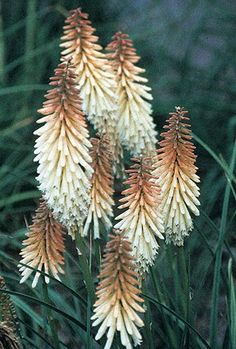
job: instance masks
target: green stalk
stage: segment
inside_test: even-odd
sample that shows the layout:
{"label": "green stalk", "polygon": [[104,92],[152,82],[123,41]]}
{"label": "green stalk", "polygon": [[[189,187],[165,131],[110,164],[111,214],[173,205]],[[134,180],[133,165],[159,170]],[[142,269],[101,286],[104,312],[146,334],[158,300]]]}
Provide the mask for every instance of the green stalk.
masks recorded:
{"label": "green stalk", "polygon": [[[46,318],[47,316],[49,326],[51,331],[52,343],[52,345],[59,349],[60,349],[60,344],[55,325],[54,319],[51,313],[51,309],[49,308],[45,308]],[[48,291],[48,287],[46,283],[44,277],[43,280],[43,285],[42,283],[43,293],[44,299],[46,303],[51,304],[51,301],[49,297]]]}
{"label": "green stalk", "polygon": [[[173,331],[171,328],[171,326],[168,319],[165,314],[162,308],[160,310],[161,315],[163,319],[162,321],[165,325],[165,329],[167,334],[168,340],[169,341],[165,343],[170,346],[168,347],[170,348],[175,348],[176,342],[176,341],[173,335]],[[150,272],[156,295],[158,299],[161,303],[166,304],[166,302],[162,294],[161,290],[159,290],[158,284],[156,278],[156,276],[153,270],[153,268],[150,268]]]}
{"label": "green stalk", "polygon": [[[210,325],[210,341],[211,347],[215,349],[217,346],[217,332],[218,326],[217,319],[218,321],[219,301],[219,292],[221,279],[220,275],[222,260],[222,254],[224,241],[226,233],[227,221],[228,210],[229,206],[230,192],[230,183],[228,182],[226,186],[225,190],[221,220],[219,236],[216,253],[216,258],[214,271],[214,275],[212,297],[212,307]],[[230,168],[230,178],[232,176],[235,164],[236,154],[236,143],[235,141]]]}

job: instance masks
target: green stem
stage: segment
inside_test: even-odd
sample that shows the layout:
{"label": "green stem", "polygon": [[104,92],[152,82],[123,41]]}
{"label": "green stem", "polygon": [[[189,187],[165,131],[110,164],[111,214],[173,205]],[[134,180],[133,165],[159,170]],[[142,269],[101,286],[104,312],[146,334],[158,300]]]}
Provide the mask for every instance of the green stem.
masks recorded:
{"label": "green stem", "polygon": [[[59,340],[55,326],[55,324],[53,316],[52,316],[50,308],[46,308],[45,311],[47,315],[48,322],[51,332],[52,341],[52,345],[59,349],[60,349],[60,344]],[[43,291],[44,299],[46,303],[51,304],[51,301],[49,297],[48,291],[48,287],[43,277]]]}

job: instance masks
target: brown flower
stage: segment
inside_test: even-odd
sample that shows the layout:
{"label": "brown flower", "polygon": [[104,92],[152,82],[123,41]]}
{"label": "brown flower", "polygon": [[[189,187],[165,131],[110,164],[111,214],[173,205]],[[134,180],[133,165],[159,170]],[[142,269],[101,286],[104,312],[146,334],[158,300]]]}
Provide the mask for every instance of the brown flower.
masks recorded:
{"label": "brown flower", "polygon": [[148,101],[153,99],[150,93],[151,89],[143,84],[149,81],[145,78],[138,75],[146,71],[134,65],[139,61],[140,57],[136,53],[132,40],[130,40],[128,35],[118,32],[112,37],[113,41],[107,46],[107,50],[112,52],[107,55],[110,60],[110,63],[116,76],[117,85],[118,107],[118,124],[117,126],[120,134],[120,138],[124,145],[134,154],[147,153],[151,152],[155,149],[156,137],[155,127],[151,115],[152,110],[151,105]]}
{"label": "brown flower", "polygon": [[81,110],[81,101],[79,97],[78,85],[76,84],[74,71],[69,63],[61,63],[55,71],[55,77],[51,78],[51,86],[55,87],[48,91],[43,107],[39,112],[43,117],[36,122],[45,124],[36,131],[34,133],[40,137],[36,140],[35,151],[37,155],[34,160],[40,162],[37,170],[38,174],[39,187],[50,208],[63,225],[68,229],[69,234],[74,235],[83,222],[84,219],[87,214],[90,200],[89,194],[90,186],[90,180],[93,171],[90,165],[91,159],[89,155],[89,148],[92,146],[88,139],[89,135],[84,115]]}
{"label": "brown flower", "polygon": [[136,312],[144,312],[144,309],[140,305],[143,301],[139,294],[141,293],[139,286],[138,275],[135,269],[136,267],[134,257],[131,256],[132,247],[129,241],[125,239],[122,233],[114,231],[114,234],[110,236],[110,240],[106,246],[104,259],[103,257],[101,272],[99,276],[100,280],[96,293],[98,298],[94,305],[93,326],[101,325],[95,338],[98,341],[108,329],[105,349],[111,348],[115,332],[118,331],[120,332],[121,343],[128,349],[132,349],[131,338],[135,346],[141,343],[142,338],[138,328],[145,324]]}
{"label": "brown flower", "polygon": [[20,349],[20,345],[18,340],[11,327],[9,327],[7,323],[3,322],[0,322],[0,349]]}
{"label": "brown flower", "polygon": [[135,163],[125,172],[129,173],[129,178],[123,183],[128,185],[128,189],[124,190],[122,193],[124,197],[119,201],[123,204],[118,208],[126,210],[115,219],[120,221],[115,226],[115,228],[124,230],[125,234],[132,243],[133,251],[140,269],[140,272],[147,271],[149,266],[153,264],[159,246],[157,242],[156,237],[163,239],[163,235],[162,234],[164,230],[163,225],[162,218],[159,207],[160,201],[160,189],[158,185],[153,182],[153,177],[150,173],[152,168],[148,163],[150,159],[141,157],[132,159]]}
{"label": "brown flower", "polygon": [[[43,271],[48,274],[51,272],[54,277],[59,280],[58,272],[65,273],[61,267],[64,263],[63,251],[64,253],[64,234],[62,225],[56,221],[51,212],[44,201],[42,200],[33,219],[33,224],[29,227],[30,229],[27,234],[27,238],[23,242],[23,247],[20,253],[22,257],[20,262],[38,270]],[[34,270],[28,268],[19,264],[19,268],[22,278],[20,283],[24,283]],[[37,271],[33,280],[32,287],[36,286],[41,273]],[[45,275],[45,281],[49,283],[49,278]]]}
{"label": "brown flower", "polygon": [[160,148],[157,152],[154,174],[157,178],[157,182],[160,186],[162,190],[162,203],[163,215],[166,232],[166,242],[172,242],[176,245],[183,245],[184,236],[185,238],[193,228],[192,219],[190,215],[189,210],[195,215],[199,215],[199,211],[196,207],[201,204],[197,198],[199,195],[199,189],[197,185],[199,178],[196,174],[197,168],[195,165],[196,157],[194,153],[195,147],[192,143],[191,131],[189,121],[188,112],[184,108],[176,107],[176,112],[170,113],[170,117],[167,121],[168,124],[163,127],[168,130],[160,135],[165,139],[159,142]]}
{"label": "brown flower", "polygon": [[[9,294],[2,292],[0,294],[0,315],[1,321],[3,321],[6,325],[10,327],[13,332],[16,332],[17,328],[17,317],[15,308],[13,302],[12,302]],[[4,278],[0,276],[0,290],[3,291],[7,289],[6,286]]]}
{"label": "brown flower", "polygon": [[91,201],[87,217],[85,222],[83,231],[83,235],[87,235],[91,223],[93,222],[94,238],[100,238],[99,225],[101,220],[108,231],[111,228],[112,224],[110,219],[113,215],[112,205],[115,205],[112,197],[113,193],[113,189],[112,187],[113,183],[112,168],[112,154],[109,149],[109,139],[104,135],[100,138],[91,138],[92,148],[90,152],[92,160],[92,167],[94,171],[91,182],[92,182],[91,192],[90,190]]}

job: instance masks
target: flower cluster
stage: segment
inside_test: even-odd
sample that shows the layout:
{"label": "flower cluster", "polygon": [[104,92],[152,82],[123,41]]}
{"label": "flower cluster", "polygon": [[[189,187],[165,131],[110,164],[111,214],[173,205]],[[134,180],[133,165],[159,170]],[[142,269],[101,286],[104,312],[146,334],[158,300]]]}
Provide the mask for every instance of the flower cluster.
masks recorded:
{"label": "flower cluster", "polygon": [[[56,279],[59,279],[58,272],[63,273],[62,265],[64,264],[63,251],[64,253],[64,232],[61,224],[57,222],[48,208],[44,200],[42,200],[33,219],[33,223],[29,228],[29,232],[27,233],[27,237],[23,242],[23,247],[20,253],[22,257],[19,266],[22,278],[20,282],[22,283],[26,281],[29,276],[35,271],[32,268],[39,270],[35,274],[32,285],[32,287],[35,287],[41,274],[40,271],[44,271],[48,275],[50,271]],[[49,278],[45,275],[45,282],[49,283]],[[32,267],[30,269],[26,266]]]}
{"label": "flower cluster", "polygon": [[176,106],[176,111],[171,113],[166,126],[167,131],[160,134],[164,139],[159,142],[160,147],[157,151],[156,161],[154,167],[153,175],[157,177],[157,182],[162,190],[162,208],[165,227],[166,242],[172,242],[176,245],[183,246],[184,237],[188,235],[193,228],[193,223],[190,215],[189,210],[195,215],[199,215],[199,211],[197,207],[200,203],[198,199],[199,193],[199,189],[197,185],[199,178],[196,174],[197,168],[195,165],[196,157],[194,153],[195,147],[191,141],[191,132],[188,115],[188,112],[181,108]]}
{"label": "flower cluster", "polygon": [[139,288],[138,273],[134,270],[137,268],[131,255],[132,248],[130,242],[126,239],[122,233],[116,231],[110,237],[110,241],[106,244],[105,255],[103,259],[101,272],[99,276],[100,282],[96,292],[98,299],[94,305],[93,326],[101,325],[95,339],[98,340],[107,332],[107,341],[104,349],[111,349],[115,332],[118,331],[120,332],[121,343],[128,349],[132,349],[131,338],[135,346],[140,344],[142,338],[138,328],[143,326],[144,324],[137,312],[143,313],[144,311],[140,304],[144,301],[139,295],[141,292]]}
{"label": "flower cluster", "polygon": [[129,178],[123,183],[129,186],[128,188],[121,193],[125,196],[119,201],[123,204],[118,208],[126,210],[115,219],[120,221],[115,226],[116,229],[122,229],[131,242],[133,248],[133,252],[140,268],[140,272],[147,271],[149,266],[153,264],[159,246],[156,237],[160,239],[164,238],[162,234],[164,230],[161,213],[159,208],[160,202],[160,189],[158,184],[154,183],[151,173],[152,167],[148,163],[150,159],[141,157],[133,159],[134,163],[129,170],[125,171],[129,174]]}
{"label": "flower cluster", "polygon": [[156,133],[154,124],[151,115],[152,109],[151,105],[148,101],[152,100],[152,96],[149,91],[152,90],[143,84],[149,81],[145,78],[138,75],[146,71],[138,67],[134,64],[141,59],[137,56],[135,48],[133,46],[132,40],[129,39],[128,35],[118,32],[112,37],[113,41],[107,46],[107,50],[112,52],[107,55],[114,72],[115,72],[117,84],[118,108],[118,128],[121,140],[126,147],[135,155],[143,153],[149,153],[155,151],[156,137]]}
{"label": "flower cluster", "polygon": [[59,65],[55,72],[55,77],[51,78],[50,85],[55,87],[48,91],[43,107],[38,112],[44,116],[36,122],[45,124],[34,132],[38,137],[35,147],[35,154],[37,154],[34,160],[39,162],[38,173],[39,188],[43,193],[45,199],[55,215],[59,220],[68,230],[71,235],[74,235],[82,224],[84,219],[87,214],[90,200],[89,191],[91,186],[90,181],[93,171],[90,165],[91,159],[89,152],[91,145],[84,115],[81,110],[81,101],[78,95],[78,87],[75,81],[75,73],[69,62]]}
{"label": "flower cluster", "polygon": [[[183,245],[184,239],[194,227],[190,212],[198,216],[199,194],[195,149],[192,140],[188,114],[183,108],[177,107],[168,120],[156,153],[156,133],[152,113],[150,88],[145,85],[149,80],[139,75],[146,71],[136,65],[140,58],[137,54],[132,41],[127,34],[116,32],[107,48],[108,53],[103,53],[88,16],[79,8],[71,11],[65,23],[61,46],[61,62],[55,70],[55,76],[51,78],[51,88],[47,93],[43,106],[38,112],[43,116],[36,122],[43,125],[34,132],[37,137],[35,148],[39,188],[43,195],[23,244],[19,267],[22,284],[34,272],[32,287],[36,286],[41,273],[52,274],[57,280],[63,271],[64,234],[66,230],[73,238],[78,231],[85,238],[90,231],[96,240],[112,229],[113,208],[114,204],[113,173],[117,176],[122,172],[123,160],[123,145],[131,154],[133,163],[127,171],[128,177],[123,183],[122,196],[113,232],[106,246],[97,288],[97,299],[94,305],[93,326],[101,325],[94,339],[98,340],[106,333],[107,338],[105,349],[110,349],[116,332],[119,332],[122,345],[129,349],[141,343],[142,338],[139,330],[144,324],[140,314],[144,312],[140,281],[155,260],[159,247],[159,240],[165,240],[179,246]],[[89,139],[86,116],[93,125],[99,136]],[[4,337],[9,337],[8,328],[0,326],[0,332],[5,331]],[[47,284],[50,278],[46,275],[45,280]]]}
{"label": "flower cluster", "polygon": [[92,183],[91,192],[90,190],[91,201],[86,220],[84,226],[83,231],[83,235],[86,236],[90,226],[92,222],[93,224],[94,238],[100,238],[100,231],[99,226],[100,220],[104,225],[107,231],[113,226],[110,219],[113,215],[112,207],[114,203],[112,196],[113,192],[112,184],[113,186],[112,165],[112,154],[109,149],[109,141],[105,135],[100,138],[91,138],[92,148],[90,152],[92,160],[92,167],[94,171],[91,182]]}

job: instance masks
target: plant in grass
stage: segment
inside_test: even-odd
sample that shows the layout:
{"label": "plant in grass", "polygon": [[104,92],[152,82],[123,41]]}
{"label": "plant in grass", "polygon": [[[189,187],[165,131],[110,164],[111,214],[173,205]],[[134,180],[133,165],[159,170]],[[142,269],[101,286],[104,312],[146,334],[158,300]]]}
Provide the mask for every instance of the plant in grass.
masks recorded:
{"label": "plant in grass", "polygon": [[195,165],[196,157],[194,153],[195,147],[191,141],[192,137],[189,121],[188,112],[180,107],[176,107],[176,111],[171,113],[166,126],[163,127],[168,130],[160,135],[165,138],[159,142],[160,147],[157,151],[157,155],[155,161],[153,175],[157,177],[156,181],[159,185],[162,191],[161,195],[162,199],[162,209],[165,228],[166,243],[172,242],[179,246],[183,245],[184,239],[193,228],[193,223],[189,211],[196,215],[200,215],[197,206],[200,205],[198,198],[200,194],[198,185],[199,177],[196,173],[197,169]]}
{"label": "plant in grass", "polygon": [[100,238],[100,234],[99,223],[102,222],[107,231],[112,227],[111,218],[113,215],[113,211],[112,206],[114,205],[113,194],[113,186],[112,163],[112,154],[109,148],[109,141],[105,134],[99,138],[91,138],[92,147],[90,153],[92,160],[92,167],[94,171],[92,177],[91,181],[92,185],[90,192],[91,200],[89,208],[87,217],[84,224],[83,230],[83,234],[85,237],[88,233],[89,229],[92,225],[93,234],[94,238]]}
{"label": "plant in grass", "polygon": [[[39,269],[35,274],[32,284],[33,289],[37,284],[41,274],[40,271],[43,271],[48,274],[51,273],[55,278],[59,280],[58,273],[64,273],[62,266],[64,263],[63,251],[64,253],[64,233],[62,225],[58,223],[49,209],[45,201],[41,200],[40,204],[33,219],[33,223],[29,228],[29,232],[27,233],[27,237],[23,242],[23,247],[20,253],[22,257],[19,265],[19,269],[22,277],[20,283],[24,283],[34,271],[32,268]],[[50,279],[45,275],[45,282],[49,283]]]}
{"label": "plant in grass", "polygon": [[152,109],[151,105],[148,101],[152,100],[152,96],[150,93],[151,88],[143,84],[149,81],[145,78],[140,76],[139,74],[145,72],[145,70],[135,65],[139,60],[140,58],[137,54],[132,41],[127,34],[117,32],[113,37],[111,43],[107,46],[107,50],[111,52],[107,55],[116,77],[117,85],[117,89],[116,93],[118,97],[118,125],[117,125],[121,141],[133,155],[155,151],[156,137],[155,125],[151,116]]}
{"label": "plant in grass", "polygon": [[123,233],[119,231],[114,231],[110,238],[106,246],[100,274],[99,275],[100,281],[98,285],[96,294],[98,298],[94,305],[93,326],[101,325],[100,326],[95,339],[98,340],[107,332],[107,341],[104,349],[111,349],[115,333],[120,332],[121,343],[128,349],[132,349],[132,341],[135,346],[141,343],[142,338],[138,328],[144,326],[143,321],[138,313],[144,313],[144,308],[139,304],[144,302],[140,295],[140,283],[138,279],[138,274],[135,270],[136,268],[135,259],[132,255],[132,248],[130,242],[125,238]]}
{"label": "plant in grass", "polygon": [[54,87],[46,94],[46,100],[39,112],[43,117],[36,122],[45,124],[33,133],[38,136],[35,146],[35,161],[40,162],[37,170],[38,174],[39,187],[49,207],[58,219],[68,230],[69,234],[73,236],[81,226],[87,214],[90,201],[89,191],[91,186],[90,181],[93,171],[90,164],[92,160],[89,154],[89,149],[92,145],[88,139],[89,135],[84,115],[81,110],[81,100],[78,94],[78,87],[74,71],[69,62],[60,63],[55,71],[55,75],[51,80],[50,85]]}
{"label": "plant in grass", "polygon": [[125,171],[129,174],[129,178],[123,184],[128,185],[128,189],[125,189],[122,193],[124,197],[120,199],[121,204],[118,209],[125,209],[124,212],[117,216],[115,219],[120,221],[115,226],[116,229],[122,229],[131,242],[134,254],[138,264],[140,273],[147,271],[149,266],[153,264],[159,247],[156,238],[164,239],[163,234],[164,230],[161,212],[160,211],[160,189],[158,184],[154,183],[153,178],[155,178],[151,175],[152,167],[150,164],[150,159],[141,157],[137,158],[133,158],[134,163],[129,170]]}

